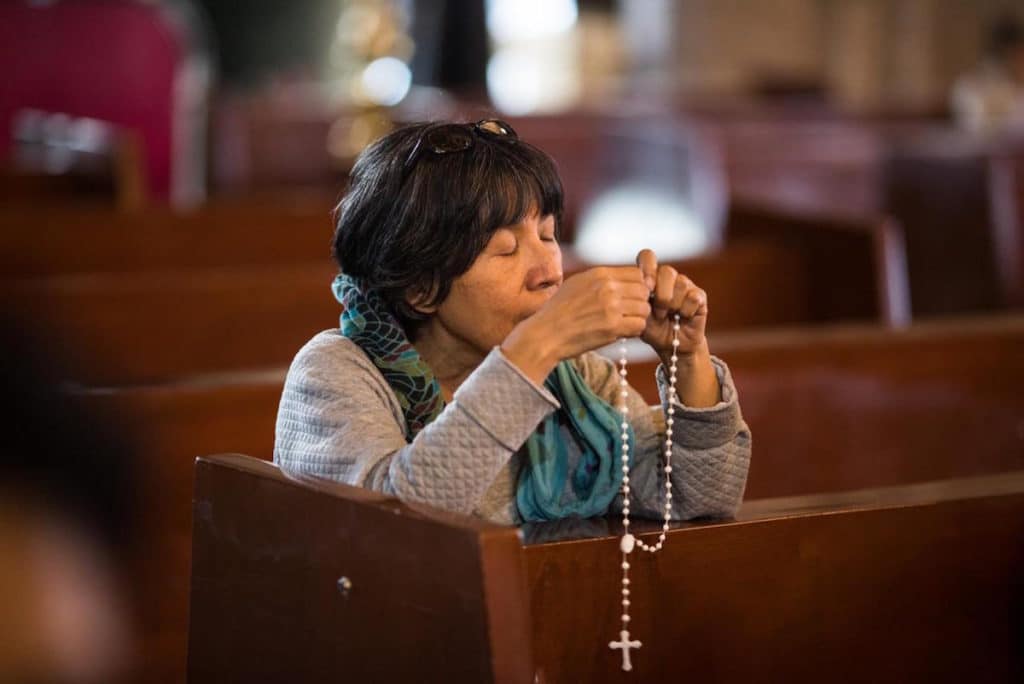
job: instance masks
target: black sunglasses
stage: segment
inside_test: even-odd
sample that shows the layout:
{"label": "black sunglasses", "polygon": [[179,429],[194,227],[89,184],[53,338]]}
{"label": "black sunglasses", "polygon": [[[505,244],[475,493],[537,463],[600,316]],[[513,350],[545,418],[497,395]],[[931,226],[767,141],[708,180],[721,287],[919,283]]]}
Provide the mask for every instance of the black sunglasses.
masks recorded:
{"label": "black sunglasses", "polygon": [[472,124],[444,124],[429,128],[421,134],[406,160],[404,167],[405,175],[415,165],[425,150],[437,155],[466,151],[474,146],[477,136],[484,135],[514,141],[518,140],[518,135],[508,123],[499,119],[485,119]]}

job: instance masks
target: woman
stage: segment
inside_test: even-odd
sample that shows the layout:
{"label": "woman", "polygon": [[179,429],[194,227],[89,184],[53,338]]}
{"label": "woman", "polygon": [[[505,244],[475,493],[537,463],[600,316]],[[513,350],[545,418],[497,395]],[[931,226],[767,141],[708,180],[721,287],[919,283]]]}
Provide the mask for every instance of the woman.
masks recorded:
{"label": "woman", "polygon": [[[354,165],[349,189],[339,207],[333,251],[343,273],[334,281],[334,293],[343,306],[340,328],[318,333],[297,355],[288,373],[278,416],[274,460],[285,469],[309,473],[506,524],[621,512],[619,376],[615,365],[592,351],[623,337],[641,336],[666,363],[656,373],[663,400],[676,406],[672,454],[672,518],[733,515],[742,498],[750,455],[750,433],[743,421],[727,366],[710,355],[704,335],[708,305],[704,291],[646,250],[638,256],[638,266],[594,268],[563,281],[557,233],[562,210],[562,187],[551,158],[518,138],[507,123],[491,120],[473,124],[419,124],[397,130],[367,148]],[[660,456],[667,431],[662,407],[650,407],[629,388],[631,514],[659,519],[663,514]],[[674,313],[681,314],[677,396],[670,397],[665,370],[671,357]]]}

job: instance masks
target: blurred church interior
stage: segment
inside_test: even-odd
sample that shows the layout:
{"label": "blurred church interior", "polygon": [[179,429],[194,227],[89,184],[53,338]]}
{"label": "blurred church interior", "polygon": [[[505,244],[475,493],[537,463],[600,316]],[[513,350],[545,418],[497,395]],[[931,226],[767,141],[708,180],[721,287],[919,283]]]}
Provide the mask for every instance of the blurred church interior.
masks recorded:
{"label": "blurred church interior", "polygon": [[[0,644],[0,681],[182,681],[187,677],[195,457],[232,452],[269,460],[284,371],[310,334],[337,324],[337,303],[330,297],[332,216],[356,156],[373,140],[407,122],[500,117],[556,160],[566,190],[566,210],[560,233],[567,277],[599,264],[627,264],[646,246],[702,284],[712,297],[709,338],[731,364],[756,444],[747,492],[748,501],[990,477],[962,496],[1004,506],[982,529],[1014,536],[1024,529],[1024,17],[1020,0],[31,0],[0,3],[0,253],[4,331],[48,371],[37,378],[117,436],[116,453],[131,453],[130,484],[137,532],[114,554],[87,529],[53,474],[64,470],[58,455],[19,469],[0,488],[0,546],[23,550],[0,561],[0,578],[52,570],[65,553],[81,563],[54,579],[63,594],[91,596],[66,620],[45,611],[46,586],[3,582],[0,604],[20,596],[13,628],[40,636]],[[991,666],[977,681],[1006,681],[1023,671],[1019,637],[1023,557],[1017,544],[985,559],[999,578],[1015,577],[1013,618],[995,613],[963,617],[961,635],[992,629]],[[41,562],[19,539],[72,544]],[[107,575],[74,550],[90,546],[116,568]],[[44,447],[76,459],[74,448],[58,440]],[[87,629],[96,614],[122,628]],[[636,388],[658,403],[653,377]],[[112,594],[119,610],[89,612]],[[34,503],[5,508],[5,491]],[[637,348],[630,359],[641,367],[656,361]]]}

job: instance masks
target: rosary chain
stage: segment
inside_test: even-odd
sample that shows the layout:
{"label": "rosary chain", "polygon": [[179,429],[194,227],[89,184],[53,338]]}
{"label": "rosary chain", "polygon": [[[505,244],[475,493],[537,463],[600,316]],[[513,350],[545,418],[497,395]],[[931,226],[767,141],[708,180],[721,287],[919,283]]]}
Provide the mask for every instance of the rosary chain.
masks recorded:
{"label": "rosary chain", "polygon": [[666,411],[666,433],[664,445],[664,462],[663,466],[665,494],[664,523],[656,544],[648,544],[634,537],[629,531],[630,523],[629,432],[628,384],[627,351],[625,339],[620,339],[619,380],[620,387],[621,439],[622,444],[621,455],[623,506],[622,511],[624,533],[620,541],[620,549],[622,553],[622,607],[620,641],[609,643],[611,648],[623,650],[623,670],[632,670],[628,649],[641,647],[641,641],[630,641],[628,627],[630,620],[630,600],[629,555],[636,548],[653,554],[663,548],[670,522],[672,502],[671,481],[672,466],[671,461],[673,429],[675,409],[673,403],[676,390],[680,319],[679,314],[675,314],[673,320],[673,334],[671,363],[669,369],[669,400]]}

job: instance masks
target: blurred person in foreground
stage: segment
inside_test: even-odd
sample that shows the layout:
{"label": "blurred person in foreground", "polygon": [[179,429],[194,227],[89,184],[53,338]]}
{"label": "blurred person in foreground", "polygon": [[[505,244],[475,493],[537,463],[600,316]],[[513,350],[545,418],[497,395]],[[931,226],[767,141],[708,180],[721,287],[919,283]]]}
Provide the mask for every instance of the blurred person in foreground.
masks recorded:
{"label": "blurred person in foreground", "polygon": [[109,437],[72,397],[59,389],[52,367],[56,361],[37,357],[39,346],[26,341],[22,327],[0,321],[0,377],[3,388],[2,417],[5,439],[0,456],[0,601],[3,617],[0,629],[0,683],[92,684],[127,681],[133,664],[129,607],[130,601],[122,574],[130,547],[132,508],[128,454],[118,441]]}
{"label": "blurred person in foreground", "polygon": [[1004,16],[992,25],[987,38],[983,60],[973,71],[960,77],[954,86],[952,97],[952,109],[959,125],[972,132],[982,134],[998,134],[1003,133],[1024,134],[1024,28],[1013,16]]}
{"label": "blurred person in foreground", "polygon": [[[424,123],[404,127],[375,142],[359,156],[337,215],[334,251],[341,271],[332,288],[342,306],[341,327],[316,334],[298,353],[288,373],[278,414],[274,460],[284,468],[373,489],[403,499],[507,524],[590,517],[622,512],[627,482],[634,516],[660,518],[667,498],[672,519],[733,516],[743,498],[752,442],[727,365],[711,355],[705,335],[709,297],[698,285],[646,249],[638,253],[636,265],[594,268],[564,279],[558,235],[563,203],[562,185],[552,158],[519,137],[507,122],[492,119],[474,123]],[[655,374],[663,404],[651,407],[633,387],[621,388],[618,368],[595,349],[637,336],[663,361]],[[670,385],[674,316],[680,316],[677,386]],[[662,459],[667,447],[671,460],[671,496],[665,493]],[[629,426],[624,436],[619,401],[628,408]],[[643,230],[643,225],[623,225],[622,230]]]}

